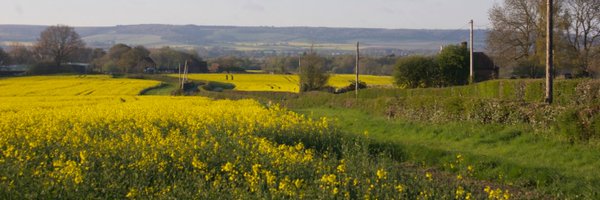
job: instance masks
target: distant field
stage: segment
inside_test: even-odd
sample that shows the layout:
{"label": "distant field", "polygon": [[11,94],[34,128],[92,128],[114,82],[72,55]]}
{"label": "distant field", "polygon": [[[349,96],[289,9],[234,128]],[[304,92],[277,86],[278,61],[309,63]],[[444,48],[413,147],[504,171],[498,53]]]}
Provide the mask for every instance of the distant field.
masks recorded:
{"label": "distant field", "polygon": [[[200,80],[230,83],[236,85],[235,90],[244,91],[264,91],[287,92],[299,92],[299,78],[297,75],[263,74],[233,74],[233,81],[230,74],[227,76],[227,80],[225,74],[190,74],[189,78],[193,80]],[[388,76],[383,76],[361,75],[361,80],[366,82],[370,86],[384,86],[393,84],[392,78]],[[354,80],[354,75],[332,75],[328,84],[334,87],[343,87],[349,85],[350,81]],[[169,76],[177,77],[176,73]]]}
{"label": "distant field", "polygon": [[42,76],[24,77],[0,79],[0,96],[99,96],[122,95],[137,95],[144,89],[158,85],[161,82],[148,80],[124,79],[118,79],[103,75],[89,75],[87,76]]}

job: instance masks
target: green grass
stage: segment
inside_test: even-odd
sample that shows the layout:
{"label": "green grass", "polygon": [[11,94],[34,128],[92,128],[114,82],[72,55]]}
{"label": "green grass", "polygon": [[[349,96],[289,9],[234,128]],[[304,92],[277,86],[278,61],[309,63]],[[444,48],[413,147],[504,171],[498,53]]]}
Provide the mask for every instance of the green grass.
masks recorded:
{"label": "green grass", "polygon": [[177,85],[170,83],[162,83],[160,86],[149,88],[146,90],[141,92],[140,94],[143,95],[166,96],[171,95],[173,92],[174,91],[178,89]]}
{"label": "green grass", "polygon": [[416,163],[424,163],[430,166],[437,167],[451,171],[447,165],[458,153],[466,157],[467,162],[475,166],[477,177],[483,179],[540,191],[557,198],[572,197],[598,198],[600,186],[600,164],[598,157],[600,149],[587,145],[571,144],[540,137],[531,133],[532,131],[525,126],[485,125],[468,123],[427,124],[423,123],[410,123],[396,120],[392,121],[351,109],[325,108],[309,108],[296,111],[314,117],[324,116],[337,119],[339,127],[346,133],[361,135],[368,131],[368,136],[383,147],[391,149],[396,159]]}

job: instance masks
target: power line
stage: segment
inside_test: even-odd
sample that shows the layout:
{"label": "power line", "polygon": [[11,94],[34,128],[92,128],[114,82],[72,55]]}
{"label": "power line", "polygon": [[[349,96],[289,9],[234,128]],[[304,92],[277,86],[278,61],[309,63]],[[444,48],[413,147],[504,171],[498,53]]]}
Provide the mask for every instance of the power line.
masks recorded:
{"label": "power line", "polygon": [[[456,36],[457,33],[464,31],[468,31],[468,29],[470,25],[471,24],[467,23],[465,24],[459,28],[455,29],[449,29],[455,31],[445,34],[445,36],[440,39],[440,41],[444,41],[450,39],[448,38]],[[463,39],[462,36],[461,39]],[[464,39],[466,39],[465,37]]]}

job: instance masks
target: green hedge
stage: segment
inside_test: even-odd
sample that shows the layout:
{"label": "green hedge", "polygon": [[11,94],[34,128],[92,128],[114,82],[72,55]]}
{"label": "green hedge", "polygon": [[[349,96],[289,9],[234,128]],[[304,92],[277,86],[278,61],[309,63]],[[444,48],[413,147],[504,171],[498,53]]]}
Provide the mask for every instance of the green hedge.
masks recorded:
{"label": "green hedge", "polygon": [[[524,79],[526,80],[495,80],[478,83],[473,85],[444,88],[399,89],[391,88],[373,88],[360,91],[360,98],[402,97],[428,96],[443,97],[464,97],[494,99],[508,100],[513,101],[522,101],[534,103],[543,102],[545,95],[545,82],[542,80]],[[569,105],[576,104],[581,105],[600,102],[600,80],[578,79],[573,80],[556,80],[554,87],[554,96],[556,104],[563,105]]]}

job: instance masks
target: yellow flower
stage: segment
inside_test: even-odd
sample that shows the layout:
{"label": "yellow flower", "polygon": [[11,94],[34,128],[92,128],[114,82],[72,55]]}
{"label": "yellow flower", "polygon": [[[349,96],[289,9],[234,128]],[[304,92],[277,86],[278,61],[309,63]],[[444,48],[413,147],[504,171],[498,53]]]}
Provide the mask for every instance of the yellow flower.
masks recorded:
{"label": "yellow flower", "polygon": [[232,163],[228,162],[226,164],[221,167],[221,171],[228,172],[229,172],[233,171],[234,165]]}
{"label": "yellow flower", "polygon": [[503,198],[506,200],[510,199],[511,195],[508,190],[505,190],[504,195],[503,193]]}
{"label": "yellow flower", "polygon": [[335,174],[330,174],[328,175],[323,175],[321,179],[321,181],[327,183],[331,184],[335,184],[336,182],[336,178],[337,178]]}
{"label": "yellow flower", "polygon": [[386,179],[387,177],[387,173],[384,169],[380,169],[378,170],[377,170],[376,174],[379,180],[380,179]]}
{"label": "yellow flower", "polygon": [[394,188],[400,193],[402,193],[404,190],[404,186],[401,184],[398,185]]}
{"label": "yellow flower", "polygon": [[425,173],[426,178],[428,181],[432,181],[433,180],[432,173],[428,172]]}
{"label": "yellow flower", "polygon": [[461,186],[459,186],[456,190],[455,195],[455,199],[459,199],[462,198],[465,193],[465,191],[463,187]]}
{"label": "yellow flower", "polygon": [[335,188],[332,190],[333,195],[337,195],[339,193],[339,189],[337,187],[333,187]]}
{"label": "yellow flower", "polygon": [[296,188],[300,189],[302,186],[303,182],[304,181],[300,179],[296,179],[295,181],[294,179],[294,184]]}

